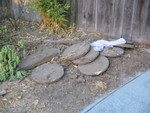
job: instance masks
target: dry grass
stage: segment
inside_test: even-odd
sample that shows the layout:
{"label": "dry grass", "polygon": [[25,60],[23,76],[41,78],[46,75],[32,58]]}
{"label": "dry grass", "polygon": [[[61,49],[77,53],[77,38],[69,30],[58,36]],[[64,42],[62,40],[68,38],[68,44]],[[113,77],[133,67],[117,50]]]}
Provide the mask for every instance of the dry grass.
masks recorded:
{"label": "dry grass", "polygon": [[97,89],[106,90],[108,88],[107,83],[100,81],[96,81],[94,84],[94,85],[96,88]]}

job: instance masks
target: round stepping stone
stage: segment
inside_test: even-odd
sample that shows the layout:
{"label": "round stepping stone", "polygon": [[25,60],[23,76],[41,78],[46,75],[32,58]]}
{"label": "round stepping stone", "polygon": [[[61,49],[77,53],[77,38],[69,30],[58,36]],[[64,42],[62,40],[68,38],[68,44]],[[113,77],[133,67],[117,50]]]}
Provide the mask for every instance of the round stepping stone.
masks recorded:
{"label": "round stepping stone", "polygon": [[59,51],[58,50],[57,48],[52,48],[48,49],[44,49],[43,51],[39,51],[26,57],[27,58],[23,59],[19,65],[18,69],[21,70],[31,69],[32,68],[48,62],[51,61],[52,58],[56,56],[58,56]]}
{"label": "round stepping stone", "polygon": [[91,50],[84,56],[78,59],[71,61],[75,64],[82,65],[84,64],[87,64],[93,61],[98,57],[99,53],[98,51],[95,51],[92,47]]}
{"label": "round stepping stone", "polygon": [[79,58],[83,56],[89,52],[90,48],[90,44],[86,43],[77,43],[79,44],[75,44],[69,47],[64,51],[62,55],[62,59],[69,60],[74,60]]}
{"label": "round stepping stone", "polygon": [[107,58],[104,56],[99,56],[97,59],[92,62],[88,64],[83,65],[79,65],[78,68],[80,71],[82,73],[86,75],[89,75],[94,76],[99,75],[105,71],[106,71],[109,66],[109,62],[108,58]]}
{"label": "round stepping stone", "polygon": [[101,52],[101,55],[109,57],[116,57],[120,56],[124,54],[124,50],[122,48],[114,47],[108,47],[104,48],[103,52]]}
{"label": "round stepping stone", "polygon": [[64,71],[63,67],[55,63],[53,64],[46,63],[48,64],[44,64],[38,67],[37,67],[33,70],[31,75],[32,79],[38,83],[51,83],[55,82],[59,80],[63,77],[64,73]]}

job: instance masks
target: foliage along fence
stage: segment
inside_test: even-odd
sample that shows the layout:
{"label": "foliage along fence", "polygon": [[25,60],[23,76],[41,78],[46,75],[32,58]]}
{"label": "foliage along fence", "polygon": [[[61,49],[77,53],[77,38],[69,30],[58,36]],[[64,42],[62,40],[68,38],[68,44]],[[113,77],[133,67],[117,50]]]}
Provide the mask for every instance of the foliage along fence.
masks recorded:
{"label": "foliage along fence", "polygon": [[[90,32],[99,32],[105,35],[112,36],[110,37],[118,38],[122,37],[128,40],[133,40],[141,43],[148,44],[150,45],[150,0],[62,0],[63,3],[68,3],[70,4],[70,8],[68,17],[71,24],[75,22],[77,27],[77,29],[79,29]],[[40,16],[34,11],[28,11],[27,7],[28,5],[29,0],[5,0],[10,2],[9,3],[10,7],[13,7],[15,17],[21,17],[26,19],[29,20],[39,21],[40,20]]]}

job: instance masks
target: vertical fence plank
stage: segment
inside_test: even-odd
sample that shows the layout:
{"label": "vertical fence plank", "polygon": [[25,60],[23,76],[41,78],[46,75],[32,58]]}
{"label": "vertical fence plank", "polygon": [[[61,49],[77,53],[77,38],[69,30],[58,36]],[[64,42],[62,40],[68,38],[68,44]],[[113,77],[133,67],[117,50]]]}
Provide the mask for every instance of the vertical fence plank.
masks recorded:
{"label": "vertical fence plank", "polygon": [[125,4],[124,5],[124,15],[122,19],[123,20],[122,33],[122,37],[128,40],[131,40],[131,34],[130,36],[131,30],[130,32],[132,25],[131,23],[132,21],[133,10],[134,0],[126,0]]}
{"label": "vertical fence plank", "polygon": [[149,23],[150,23],[149,19],[150,21],[150,15],[149,17],[150,13],[150,9],[149,11],[150,7],[150,0],[137,0],[136,5],[137,8],[135,9],[137,9],[135,15],[134,27],[133,30],[132,39],[139,42],[139,43],[143,43],[147,44],[145,43],[149,44],[148,43],[150,44],[150,28]]}
{"label": "vertical fence plank", "polygon": [[141,12],[143,3],[142,0],[137,0],[136,3],[135,7],[136,9],[135,13],[135,17],[133,29],[133,34],[131,35],[135,35],[133,36],[138,37],[140,34],[139,30],[140,32],[140,26],[141,16]]}
{"label": "vertical fence plank", "polygon": [[141,30],[140,35],[141,36],[145,35],[145,32],[146,28],[145,30],[146,26],[146,22],[148,14],[148,10],[149,0],[145,0],[143,6],[141,14],[142,17],[141,18],[142,20],[140,24],[141,24],[141,27],[140,32]]}
{"label": "vertical fence plank", "polygon": [[86,0],[86,15],[85,13],[86,17],[86,31],[95,31],[95,11],[96,13],[95,8],[95,0]]}
{"label": "vertical fence plank", "polygon": [[86,30],[86,0],[78,0],[78,26],[80,30]]}
{"label": "vertical fence plank", "polygon": [[111,0],[112,1],[108,0],[97,0],[97,6],[98,4],[97,9],[97,14],[98,12],[97,17],[97,31],[99,32],[108,33],[112,32],[113,27],[112,22],[113,14],[112,16],[113,11],[112,13],[113,5],[113,1]]}
{"label": "vertical fence plank", "polygon": [[115,9],[114,13],[114,17],[115,17],[113,24],[113,31],[112,35],[116,37],[117,38],[121,37],[122,32],[121,31],[121,18],[123,14],[122,15],[123,11],[122,4],[122,0],[115,0],[115,5],[114,3],[115,6],[114,11]]}
{"label": "vertical fence plank", "polygon": [[112,32],[112,26],[111,21],[112,23],[112,14],[113,4],[113,0],[105,0],[104,3],[104,16],[102,25],[103,29],[104,32],[109,34],[110,33]]}
{"label": "vertical fence plank", "polygon": [[132,13],[131,22],[129,36],[132,41],[132,37],[134,25],[135,18],[137,7],[137,0],[134,0],[133,4]]}
{"label": "vertical fence plank", "polygon": [[104,32],[104,25],[103,24],[105,12],[106,9],[104,8],[105,6],[104,7],[105,1],[106,0],[98,0],[97,3],[98,4],[97,9],[97,14],[98,12],[97,16],[98,20],[97,18],[97,31],[100,32]]}
{"label": "vertical fence plank", "polygon": [[145,33],[144,42],[150,42],[150,0],[148,2],[147,12],[148,10],[147,15],[146,23],[144,24],[146,24]]}

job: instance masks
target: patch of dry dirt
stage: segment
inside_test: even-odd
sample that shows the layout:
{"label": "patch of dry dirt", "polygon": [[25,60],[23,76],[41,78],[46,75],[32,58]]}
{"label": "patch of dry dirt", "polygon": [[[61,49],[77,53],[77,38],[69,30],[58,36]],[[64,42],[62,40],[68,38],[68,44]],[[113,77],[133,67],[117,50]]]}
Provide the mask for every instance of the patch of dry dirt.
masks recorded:
{"label": "patch of dry dirt", "polygon": [[[0,83],[0,90],[6,89],[8,93],[4,96],[0,96],[0,112],[5,113],[76,113],[80,111],[87,105],[91,103],[93,99],[102,96],[109,91],[120,86],[120,85],[124,84],[130,80],[138,72],[142,72],[150,68],[150,48],[136,48],[133,50],[125,50],[125,54],[121,57],[115,58],[109,58],[110,62],[110,66],[106,72],[99,76],[93,77],[86,76],[82,74],[77,70],[76,66],[69,63],[60,62],[58,58],[53,60],[53,62],[57,62],[61,64],[65,69],[65,74],[63,78],[59,81],[55,83],[51,84],[41,85],[43,84],[38,84],[33,81],[30,76],[29,76],[20,82],[17,81]],[[49,35],[45,32],[42,34],[39,32],[32,26],[27,24],[18,32],[16,37],[19,38],[29,40],[40,39],[41,36],[46,36],[44,37],[52,39],[55,37]],[[80,40],[81,33],[74,35],[73,39],[78,37],[78,40],[87,41],[92,40],[99,39],[101,38],[93,38],[92,39],[93,35],[82,37]],[[27,47],[31,54],[35,48],[42,48],[46,45],[35,45],[33,46]],[[67,46],[61,45],[47,45],[48,46],[57,47],[62,50]],[[62,39],[65,37],[56,37]],[[30,37],[31,34],[34,37]]]}

